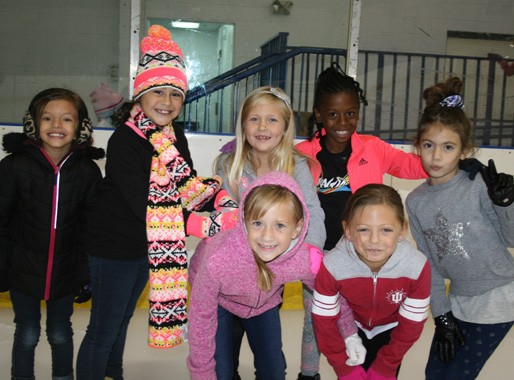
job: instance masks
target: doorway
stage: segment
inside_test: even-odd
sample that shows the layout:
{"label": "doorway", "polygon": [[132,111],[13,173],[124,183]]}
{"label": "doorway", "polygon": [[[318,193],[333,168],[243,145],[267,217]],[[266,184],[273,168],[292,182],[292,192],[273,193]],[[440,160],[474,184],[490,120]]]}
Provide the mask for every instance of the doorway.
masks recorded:
{"label": "doorway", "polygon": [[[159,24],[171,31],[173,41],[179,45],[183,53],[186,66],[186,72],[189,90],[202,85],[207,81],[232,69],[234,53],[234,24],[177,20],[169,20],[154,18],[149,18],[149,25]],[[230,112],[232,108],[232,97],[227,95],[223,98],[212,98],[209,110],[210,115],[199,115],[198,120],[203,120],[205,116],[215,116],[210,120],[219,120],[219,113],[222,112],[223,118],[223,125],[229,128],[230,124]],[[195,126],[184,126],[186,130],[196,131]],[[212,126],[218,131],[218,125]]]}

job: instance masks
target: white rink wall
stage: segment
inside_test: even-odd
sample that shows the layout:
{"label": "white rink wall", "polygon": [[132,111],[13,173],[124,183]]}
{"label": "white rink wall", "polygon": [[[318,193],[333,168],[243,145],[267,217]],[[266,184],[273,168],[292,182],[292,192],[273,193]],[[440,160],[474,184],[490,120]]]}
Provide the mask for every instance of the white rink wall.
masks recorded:
{"label": "white rink wall", "polygon": [[[233,139],[234,135],[222,135],[191,133],[186,133],[195,168],[200,176],[208,176],[212,175],[212,164],[215,158],[219,153],[219,149],[227,142]],[[514,148],[481,148],[477,150],[475,157],[484,163],[490,159],[494,159],[498,171],[514,174]],[[408,192],[418,186],[421,181],[403,180],[386,175],[384,180],[386,184],[390,185],[396,188],[401,192]],[[95,146],[106,149],[108,140],[113,130],[101,130],[95,129],[94,134]],[[22,132],[22,126],[4,125],[0,124],[0,136],[10,132]],[[412,152],[412,146],[404,144],[393,144],[394,147],[401,149],[407,152]],[[96,161],[103,171],[105,164],[104,160]],[[3,149],[0,153],[0,159],[6,155]],[[303,140],[296,140],[299,142]]]}

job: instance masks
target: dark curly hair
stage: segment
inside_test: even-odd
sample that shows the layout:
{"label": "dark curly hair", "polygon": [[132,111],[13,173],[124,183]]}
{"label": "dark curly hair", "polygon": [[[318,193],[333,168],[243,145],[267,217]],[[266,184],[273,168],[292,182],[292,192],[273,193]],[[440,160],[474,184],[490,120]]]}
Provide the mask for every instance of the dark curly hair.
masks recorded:
{"label": "dark curly hair", "polygon": [[[323,126],[322,124],[317,122],[315,117],[314,110],[319,110],[321,104],[325,95],[336,94],[342,92],[348,94],[354,94],[358,101],[367,106],[368,103],[358,82],[344,72],[337,62],[333,62],[330,67],[329,67],[319,74],[317,81],[314,98],[313,113],[309,118],[307,127],[308,131],[309,140],[316,136],[320,137]],[[316,125],[316,132],[314,126]]]}

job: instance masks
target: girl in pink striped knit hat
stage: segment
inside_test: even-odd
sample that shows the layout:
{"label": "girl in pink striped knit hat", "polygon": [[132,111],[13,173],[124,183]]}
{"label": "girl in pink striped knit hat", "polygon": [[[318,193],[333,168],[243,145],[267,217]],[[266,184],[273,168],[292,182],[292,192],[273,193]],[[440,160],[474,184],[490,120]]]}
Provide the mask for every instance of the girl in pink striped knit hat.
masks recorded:
{"label": "girl in pink striped knit hat", "polygon": [[[89,245],[93,298],[90,323],[77,360],[77,379],[121,379],[123,348],[129,322],[141,293],[150,277],[150,316],[149,345],[158,348],[168,348],[187,341],[187,253],[185,245],[186,234],[205,237],[234,226],[237,213],[236,203],[221,189],[221,180],[217,178],[201,178],[196,176],[184,131],[171,123],[180,113],[187,89],[184,61],[180,48],[172,41],[170,32],[161,26],[153,25],[141,43],[142,56],[134,83],[134,101],[126,103],[115,116],[116,129],[109,140],[104,183],[91,223]],[[208,218],[197,215],[192,211],[213,211]]]}

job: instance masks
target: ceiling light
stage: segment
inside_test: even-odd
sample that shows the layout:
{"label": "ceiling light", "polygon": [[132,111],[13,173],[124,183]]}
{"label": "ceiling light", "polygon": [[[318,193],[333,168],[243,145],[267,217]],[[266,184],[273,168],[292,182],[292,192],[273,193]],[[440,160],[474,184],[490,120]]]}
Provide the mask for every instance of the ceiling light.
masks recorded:
{"label": "ceiling light", "polygon": [[195,22],[190,22],[176,21],[172,21],[172,27],[177,28],[196,29],[198,29],[200,24]]}

